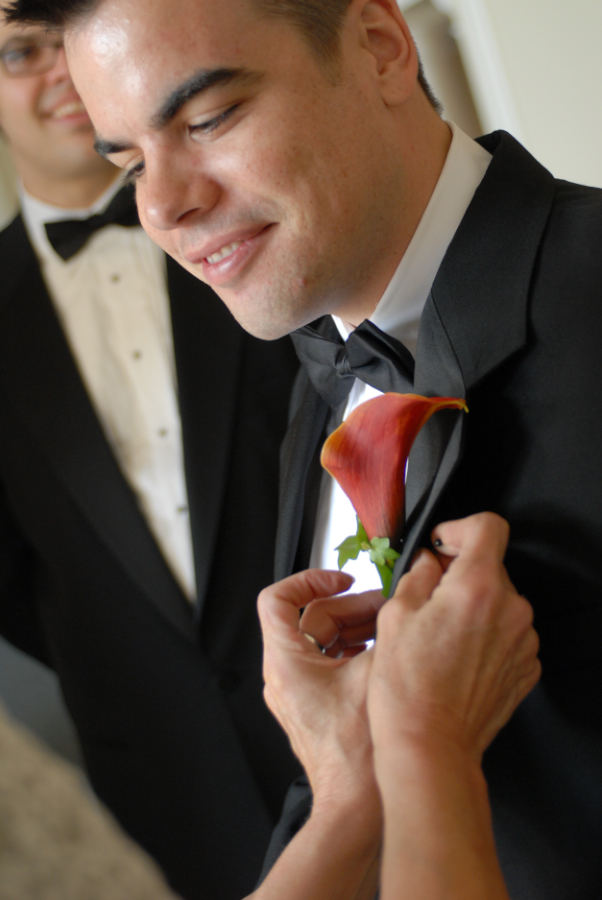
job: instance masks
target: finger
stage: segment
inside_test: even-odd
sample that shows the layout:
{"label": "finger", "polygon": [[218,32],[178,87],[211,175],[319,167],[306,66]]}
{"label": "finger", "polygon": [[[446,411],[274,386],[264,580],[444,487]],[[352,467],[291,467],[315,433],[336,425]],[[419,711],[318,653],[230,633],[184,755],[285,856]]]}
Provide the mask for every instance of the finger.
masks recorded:
{"label": "finger", "polygon": [[509,534],[509,527],[506,521],[494,513],[484,512],[462,519],[442,523],[435,528],[432,533],[432,541],[437,553],[447,557],[463,557],[470,560],[485,557],[496,562],[502,562],[506,551]]}
{"label": "finger", "polygon": [[345,630],[331,643],[329,647],[324,647],[323,651],[328,657],[337,658],[344,653],[345,650],[359,646],[365,646],[367,642],[375,639],[376,631],[376,620],[372,623]]}
{"label": "finger", "polygon": [[330,647],[337,638],[347,629],[367,627],[362,633],[366,635],[362,640],[371,639],[370,629],[374,630],[377,612],[386,601],[381,591],[375,590],[361,593],[315,600],[306,607],[299,623],[299,629],[304,633],[310,635],[324,647]]}
{"label": "finger", "polygon": [[442,575],[442,569],[437,559],[430,551],[421,550],[415,558],[411,570],[401,578],[396,587],[392,599],[400,601],[406,606],[413,609],[418,609],[429,600],[434,590],[439,583]]}
{"label": "finger", "polygon": [[355,647],[349,647],[342,651],[340,658],[348,659],[353,658],[361,653],[365,652],[367,649],[367,645],[363,644]]}
{"label": "finger", "polygon": [[330,596],[347,590],[353,582],[353,578],[346,573],[313,569],[301,572],[280,581],[262,590],[257,601],[259,618],[264,636],[275,629],[292,629],[295,633],[299,633],[299,610],[317,598]]}

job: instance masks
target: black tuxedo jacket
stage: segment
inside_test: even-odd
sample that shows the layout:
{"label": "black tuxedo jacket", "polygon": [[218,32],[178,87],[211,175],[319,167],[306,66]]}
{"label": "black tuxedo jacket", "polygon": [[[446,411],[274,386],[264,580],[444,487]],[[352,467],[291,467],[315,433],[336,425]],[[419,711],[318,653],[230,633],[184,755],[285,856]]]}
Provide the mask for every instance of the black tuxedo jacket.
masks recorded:
{"label": "black tuxedo jacket", "polygon": [[[542,681],[488,750],[485,760],[498,852],[513,900],[593,900],[602,896],[602,399],[602,191],[556,181],[509,134],[497,133],[481,141],[495,155],[440,268],[424,310],[417,347],[415,393],[468,398],[469,415],[448,410],[433,417],[419,437],[411,456],[407,525],[394,583],[436,523],[485,510],[495,511],[511,522],[511,537],[505,564],[515,585],[532,603],[541,643]],[[329,410],[303,374],[295,386],[292,424],[284,445],[276,576],[280,578],[307,564],[318,483],[316,459]],[[297,785],[271,844],[268,866],[308,812],[308,796]]]}
{"label": "black tuxedo jacket", "polygon": [[256,593],[271,580],[276,519],[278,451],[285,430],[289,394],[297,363],[290,341],[263,343],[243,333],[214,293],[168,259],[168,276],[199,603],[195,614],[172,576],[103,435],[54,312],[20,217],[0,235],[0,629],[6,637],[55,668],[79,735],[91,783],[125,828],[161,863],[174,887],[186,898],[208,897],[238,900],[252,888],[290,780],[299,770],[286,740],[262,701],[261,638],[255,609]]}

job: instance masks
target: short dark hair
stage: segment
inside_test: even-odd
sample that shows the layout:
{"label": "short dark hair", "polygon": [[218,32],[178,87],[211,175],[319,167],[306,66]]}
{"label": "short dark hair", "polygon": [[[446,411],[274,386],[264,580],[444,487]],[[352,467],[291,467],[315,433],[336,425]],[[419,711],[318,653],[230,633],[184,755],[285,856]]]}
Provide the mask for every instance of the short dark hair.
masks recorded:
{"label": "short dark hair", "polygon": [[2,6],[5,21],[9,23],[32,24],[39,24],[51,28],[61,28],[93,11],[99,0],[12,0]]}
{"label": "short dark hair", "polygon": [[[286,18],[298,28],[319,61],[327,65],[333,65],[338,61],[340,44],[340,32],[351,0],[251,0],[267,16]],[[91,13],[101,0],[12,0],[4,8],[6,22],[42,24],[50,28],[62,28]],[[422,63],[419,58],[418,82],[429,102],[438,113],[442,113],[442,108],[425,76]]]}
{"label": "short dark hair", "polygon": [[[340,40],[340,32],[351,0],[253,0],[258,9],[267,15],[286,18],[294,24],[304,37],[318,60],[327,65],[336,64],[339,58]],[[426,78],[422,62],[419,57],[418,81],[429,102],[438,113],[442,114],[442,107]]]}

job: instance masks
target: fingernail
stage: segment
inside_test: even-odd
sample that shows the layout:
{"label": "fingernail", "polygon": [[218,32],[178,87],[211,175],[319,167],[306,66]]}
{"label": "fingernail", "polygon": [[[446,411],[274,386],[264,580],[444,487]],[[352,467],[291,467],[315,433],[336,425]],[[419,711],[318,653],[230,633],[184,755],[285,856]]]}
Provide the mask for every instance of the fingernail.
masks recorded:
{"label": "fingernail", "polygon": [[306,639],[317,647],[320,653],[324,654],[327,648],[319,643],[313,636],[305,632],[301,632]]}

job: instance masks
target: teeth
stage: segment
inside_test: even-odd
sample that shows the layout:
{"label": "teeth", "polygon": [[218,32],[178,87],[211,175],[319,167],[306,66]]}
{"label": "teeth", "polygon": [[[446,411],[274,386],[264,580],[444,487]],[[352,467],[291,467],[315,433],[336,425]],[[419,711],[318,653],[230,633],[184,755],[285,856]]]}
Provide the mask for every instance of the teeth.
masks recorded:
{"label": "teeth", "polygon": [[62,118],[71,115],[85,113],[85,106],[79,101],[74,101],[72,102],[63,104],[63,105],[57,108],[51,113],[51,117],[56,118]]}
{"label": "teeth", "polygon": [[243,241],[236,241],[229,245],[223,247],[219,251],[207,258],[207,259],[210,264],[214,264],[222,260],[227,257],[233,253],[242,245]]}

